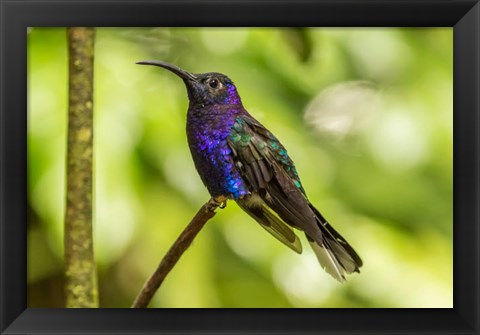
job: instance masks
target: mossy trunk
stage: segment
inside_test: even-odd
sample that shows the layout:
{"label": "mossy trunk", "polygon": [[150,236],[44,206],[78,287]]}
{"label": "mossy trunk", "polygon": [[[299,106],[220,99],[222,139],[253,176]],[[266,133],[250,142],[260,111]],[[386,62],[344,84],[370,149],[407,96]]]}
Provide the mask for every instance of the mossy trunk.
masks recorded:
{"label": "mossy trunk", "polygon": [[69,99],[68,122],[67,167],[66,204],[64,238],[65,262],[65,279],[66,307],[98,307],[98,294],[95,259],[94,258],[92,229],[93,149],[93,69],[95,28],[79,28],[67,28],[69,60]]}

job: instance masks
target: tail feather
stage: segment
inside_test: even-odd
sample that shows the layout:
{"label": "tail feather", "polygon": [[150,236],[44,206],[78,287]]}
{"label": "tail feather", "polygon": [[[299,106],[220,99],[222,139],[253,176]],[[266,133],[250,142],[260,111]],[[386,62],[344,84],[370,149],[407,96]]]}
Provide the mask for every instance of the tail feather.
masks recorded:
{"label": "tail feather", "polygon": [[343,283],[345,280],[344,273],[343,269],[338,260],[334,252],[324,244],[320,245],[316,242],[309,239],[308,234],[307,236],[310,244],[320,264],[325,271],[334,277],[334,278]]}
{"label": "tail feather", "polygon": [[320,240],[314,240],[307,235],[310,244],[320,263],[325,270],[335,278],[341,282],[345,282],[345,274],[349,274],[355,272],[360,272],[360,268],[363,264],[362,260],[352,247],[348,243],[325,219],[311,204],[310,207],[316,215],[317,224],[320,229],[322,237]]}
{"label": "tail feather", "polygon": [[239,206],[258,222],[268,232],[281,242],[293,250],[298,253],[302,252],[301,242],[290,227],[294,227],[304,231],[311,246],[320,264],[326,272],[342,283],[345,281],[345,275],[355,272],[359,272],[363,262],[355,251],[343,237],[331,226],[314,206],[307,202],[306,209],[310,214],[293,212],[280,206],[274,206],[279,204],[274,201],[266,201],[257,194],[253,193],[243,198],[235,200]]}
{"label": "tail feather", "polygon": [[252,194],[236,201],[239,206],[260,224],[261,227],[263,228],[278,240],[296,252],[300,254],[302,253],[302,248],[301,241],[291,228],[280,218],[278,216],[258,195]]}

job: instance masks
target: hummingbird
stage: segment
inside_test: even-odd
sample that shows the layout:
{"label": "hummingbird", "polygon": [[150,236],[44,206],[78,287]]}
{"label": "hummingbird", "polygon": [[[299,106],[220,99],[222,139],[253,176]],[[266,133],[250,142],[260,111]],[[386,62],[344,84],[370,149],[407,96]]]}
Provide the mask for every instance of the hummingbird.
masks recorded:
{"label": "hummingbird", "polygon": [[292,228],[303,231],[317,258],[324,270],[340,282],[345,282],[345,275],[360,271],[362,260],[352,247],[327,221],[308,199],[294,164],[287,151],[277,138],[245,109],[233,81],[224,74],[214,72],[197,74],[190,73],[172,64],[156,60],[137,61],[141,65],[151,65],[161,67],[172,72],[182,79],[186,87],[189,101],[186,124],[186,130],[188,143],[195,167],[203,183],[208,190],[213,200],[222,208],[226,206],[227,200],[233,200],[268,232],[281,242],[297,253],[302,253],[302,243]]}

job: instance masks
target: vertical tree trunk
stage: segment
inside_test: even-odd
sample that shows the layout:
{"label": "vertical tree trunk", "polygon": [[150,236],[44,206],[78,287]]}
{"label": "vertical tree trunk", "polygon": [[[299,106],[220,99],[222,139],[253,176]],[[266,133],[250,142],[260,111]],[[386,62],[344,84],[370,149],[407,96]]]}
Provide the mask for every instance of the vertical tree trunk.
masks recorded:
{"label": "vertical tree trunk", "polygon": [[93,145],[93,65],[95,32],[94,28],[67,28],[69,59],[69,99],[68,122],[67,171],[66,205],[64,234],[66,307],[98,307],[98,293],[95,262],[93,248],[92,223],[92,190],[93,182],[92,167]]}

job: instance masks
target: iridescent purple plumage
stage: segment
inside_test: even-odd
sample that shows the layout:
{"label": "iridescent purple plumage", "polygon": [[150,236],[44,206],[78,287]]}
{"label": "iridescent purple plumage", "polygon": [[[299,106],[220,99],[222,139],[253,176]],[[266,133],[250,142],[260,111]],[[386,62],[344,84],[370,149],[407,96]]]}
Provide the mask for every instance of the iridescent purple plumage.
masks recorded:
{"label": "iridescent purple plumage", "polygon": [[227,104],[215,104],[195,106],[190,106],[187,116],[187,133],[188,141],[192,156],[197,170],[204,184],[207,188],[212,196],[228,195],[231,199],[237,199],[247,194],[249,190],[242,178],[232,159],[232,152],[227,142],[227,138],[231,135],[232,129],[236,119],[243,111],[243,107],[233,84],[228,87],[228,95],[223,98]]}

